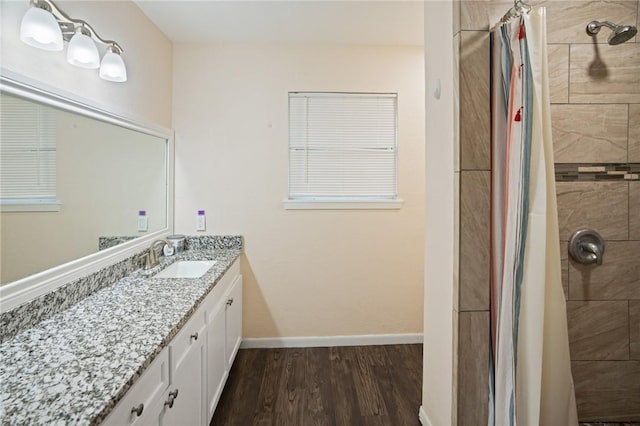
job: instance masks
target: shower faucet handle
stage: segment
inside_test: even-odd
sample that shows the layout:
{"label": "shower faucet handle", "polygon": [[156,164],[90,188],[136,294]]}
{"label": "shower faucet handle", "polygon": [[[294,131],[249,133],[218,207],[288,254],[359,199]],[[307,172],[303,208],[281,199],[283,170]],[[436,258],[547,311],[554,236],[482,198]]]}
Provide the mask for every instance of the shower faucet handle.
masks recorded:
{"label": "shower faucet handle", "polygon": [[599,247],[595,244],[590,242],[587,242],[582,245],[583,252],[589,253],[591,254],[590,259],[596,261],[594,262],[598,265],[602,265],[603,260],[602,259],[602,252]]}
{"label": "shower faucet handle", "polygon": [[569,253],[576,262],[583,264],[593,264],[602,265],[605,248],[605,244],[603,238],[594,230],[585,228],[576,231],[573,233],[569,242]]}

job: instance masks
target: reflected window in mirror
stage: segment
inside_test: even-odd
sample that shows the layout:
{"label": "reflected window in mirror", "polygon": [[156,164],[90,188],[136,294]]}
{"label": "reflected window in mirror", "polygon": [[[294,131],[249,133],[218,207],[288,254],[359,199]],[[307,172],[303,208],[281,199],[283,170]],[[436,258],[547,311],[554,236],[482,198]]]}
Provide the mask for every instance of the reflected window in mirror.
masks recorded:
{"label": "reflected window in mirror", "polygon": [[47,106],[5,94],[0,94],[0,211],[59,211],[59,203],[56,198],[56,151],[57,139],[55,111]]}

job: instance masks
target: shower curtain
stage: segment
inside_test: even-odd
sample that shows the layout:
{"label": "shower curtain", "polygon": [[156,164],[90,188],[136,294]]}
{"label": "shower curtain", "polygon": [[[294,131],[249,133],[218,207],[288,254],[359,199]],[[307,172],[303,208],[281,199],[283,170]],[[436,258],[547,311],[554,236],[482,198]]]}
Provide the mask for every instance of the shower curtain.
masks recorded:
{"label": "shower curtain", "polygon": [[492,215],[491,345],[489,426],[578,425],[570,362],[565,300],[561,282],[561,273],[548,82],[545,8],[537,8],[497,27],[492,34]]}

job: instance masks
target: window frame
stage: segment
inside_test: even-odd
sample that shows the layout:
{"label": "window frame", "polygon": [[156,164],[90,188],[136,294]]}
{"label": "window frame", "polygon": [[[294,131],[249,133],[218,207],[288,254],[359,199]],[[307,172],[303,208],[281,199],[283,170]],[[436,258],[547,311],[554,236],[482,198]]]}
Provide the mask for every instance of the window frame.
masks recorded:
{"label": "window frame", "polygon": [[391,197],[382,197],[336,196],[332,197],[322,196],[291,197],[291,137],[290,130],[288,130],[287,145],[287,197],[283,202],[283,207],[287,210],[348,210],[387,209],[400,209],[404,203],[399,194],[399,157],[398,102],[399,97],[397,92],[343,92],[321,91],[292,91],[287,94],[288,103],[287,116],[289,129],[291,119],[291,101],[292,95],[311,95],[316,94],[321,96],[342,95],[364,95],[393,97],[395,101],[394,110],[395,131],[394,152],[394,171],[395,195]]}

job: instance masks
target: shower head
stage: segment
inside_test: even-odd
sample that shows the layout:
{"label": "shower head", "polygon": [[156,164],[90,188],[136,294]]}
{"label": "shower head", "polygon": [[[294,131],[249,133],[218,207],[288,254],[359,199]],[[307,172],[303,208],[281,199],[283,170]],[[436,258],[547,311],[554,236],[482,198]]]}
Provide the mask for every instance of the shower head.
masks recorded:
{"label": "shower head", "polygon": [[627,25],[619,25],[606,21],[592,21],[587,25],[586,30],[587,34],[593,36],[597,34],[602,26],[606,26],[612,30],[612,32],[608,39],[608,44],[615,45],[623,43],[629,40],[635,36],[637,32],[637,28],[635,26]]}
{"label": "shower head", "polygon": [[635,36],[637,32],[637,28],[634,26],[625,25],[627,26],[620,26],[613,31],[608,40],[609,45],[615,45],[623,43],[629,40]]}

